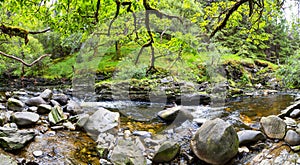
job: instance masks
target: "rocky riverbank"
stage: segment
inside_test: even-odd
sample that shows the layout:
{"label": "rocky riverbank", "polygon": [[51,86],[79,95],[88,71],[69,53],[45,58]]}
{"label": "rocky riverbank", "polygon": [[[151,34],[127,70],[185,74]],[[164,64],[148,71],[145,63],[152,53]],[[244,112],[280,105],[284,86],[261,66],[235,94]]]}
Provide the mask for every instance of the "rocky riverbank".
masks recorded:
{"label": "rocky riverbank", "polygon": [[[199,105],[199,100],[194,108],[183,105],[169,107],[158,112],[155,120],[165,125],[161,132],[156,126],[148,127],[145,121],[141,127],[132,127],[133,121],[121,121],[124,117],[122,113],[106,109],[94,102],[82,102],[73,96],[71,91],[62,92],[62,91],[47,89],[41,92],[30,92],[23,90],[5,92],[1,94],[0,103],[0,145],[2,149],[0,156],[1,162],[7,162],[11,164],[45,164],[50,163],[61,164],[157,164],[165,162],[187,164],[223,164],[227,162],[231,164],[245,164],[284,163],[294,164],[300,162],[300,158],[298,154],[300,142],[300,126],[298,119],[300,115],[300,103],[297,101],[277,116],[268,116],[261,118],[259,127],[253,127],[239,119],[240,125],[232,124],[233,121],[226,121],[226,117],[220,120],[218,115],[207,117],[203,114],[217,112],[209,106]],[[208,94],[205,98],[211,98]]]}

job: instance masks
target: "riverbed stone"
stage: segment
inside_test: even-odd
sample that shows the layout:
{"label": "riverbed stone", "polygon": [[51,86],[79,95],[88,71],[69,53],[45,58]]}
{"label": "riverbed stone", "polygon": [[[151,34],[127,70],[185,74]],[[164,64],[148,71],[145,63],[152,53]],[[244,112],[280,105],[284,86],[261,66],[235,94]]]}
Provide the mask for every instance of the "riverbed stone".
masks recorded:
{"label": "riverbed stone", "polygon": [[47,104],[47,103],[43,98],[38,96],[39,97],[34,97],[30,98],[25,101],[25,104],[29,106],[38,106],[42,104]]}
{"label": "riverbed stone", "polygon": [[40,95],[40,97],[47,101],[51,100],[53,95],[53,94],[52,90],[48,89],[45,89]]}
{"label": "riverbed stone", "polygon": [[264,132],[269,138],[274,139],[283,139],[285,135],[287,127],[287,124],[280,118],[274,115],[269,115],[271,116],[263,117],[262,117],[260,121],[262,128]]}
{"label": "riverbed stone", "polygon": [[7,102],[7,107],[9,110],[16,111],[20,111],[24,108],[25,104],[21,101],[14,98],[9,98]]}
{"label": "riverbed stone", "polygon": [[162,163],[169,162],[175,158],[178,154],[180,150],[180,145],[178,143],[169,141],[165,141],[159,148],[157,152],[155,154],[152,161],[156,163]]}
{"label": "riverbed stone", "polygon": [[17,113],[13,113],[12,116],[13,121],[19,126],[26,126],[35,124],[39,119],[40,116],[38,114],[31,112],[15,112]]}
{"label": "riverbed stone", "polygon": [[296,127],[297,126],[297,122],[293,119],[289,117],[284,117],[284,121],[287,125],[289,127]]}
{"label": "riverbed stone", "polygon": [[23,148],[26,144],[27,143],[32,140],[35,136],[36,135],[34,130],[19,130],[15,127],[0,127],[0,145],[3,149],[8,150],[14,150]]}
{"label": "riverbed stone", "polygon": [[284,139],[285,141],[286,142],[291,145],[293,146],[298,145],[300,145],[300,135],[296,132],[292,130],[288,130]]}
{"label": "riverbed stone", "polygon": [[69,99],[67,95],[61,93],[59,94],[54,94],[52,98],[52,99],[56,101],[61,105],[63,106],[67,104]]}
{"label": "riverbed stone", "polygon": [[128,164],[141,165],[146,164],[146,160],[143,154],[144,147],[140,148],[140,147],[144,145],[142,143],[138,138],[134,140],[129,140],[119,139],[117,144],[115,148],[113,150],[111,155],[110,160],[113,164]]}
{"label": "riverbed stone", "polygon": [[52,106],[47,104],[40,104],[37,109],[37,113],[40,114],[47,114],[51,112],[52,108]]}
{"label": "riverbed stone", "polygon": [[300,100],[298,101],[297,101],[280,112],[282,113],[278,115],[278,116],[282,118],[286,116],[290,116],[291,113],[296,109],[300,109]]}
{"label": "riverbed stone", "polygon": [[260,140],[265,140],[266,138],[266,137],[261,131],[249,130],[244,130],[237,132],[237,133],[239,140],[239,145],[242,146],[240,145],[245,145],[258,142]]}
{"label": "riverbed stone", "polygon": [[169,122],[170,122],[174,121],[178,114],[181,108],[181,106],[177,106],[169,108],[168,108],[165,110],[163,110],[159,112],[158,113],[157,115],[163,120]]}
{"label": "riverbed stone", "polygon": [[239,145],[238,136],[232,125],[219,118],[215,118],[217,119],[206,121],[197,131],[191,140],[191,148],[192,150],[198,158],[208,163],[213,164],[224,164],[234,157],[237,154]]}
{"label": "riverbed stone", "polygon": [[95,113],[91,115],[85,123],[85,125],[83,126],[88,135],[92,137],[95,141],[100,133],[106,132],[108,131],[114,133],[112,134],[117,133],[119,125],[120,118],[120,114],[117,112],[112,112],[108,110],[103,108],[99,108]]}
{"label": "riverbed stone", "polygon": [[66,110],[65,108],[66,112],[67,112],[73,115],[75,115],[83,113],[83,110],[78,103],[72,100],[69,100],[66,106]]}
{"label": "riverbed stone", "polygon": [[299,117],[300,115],[300,109],[295,109],[290,113],[290,117],[295,118]]}

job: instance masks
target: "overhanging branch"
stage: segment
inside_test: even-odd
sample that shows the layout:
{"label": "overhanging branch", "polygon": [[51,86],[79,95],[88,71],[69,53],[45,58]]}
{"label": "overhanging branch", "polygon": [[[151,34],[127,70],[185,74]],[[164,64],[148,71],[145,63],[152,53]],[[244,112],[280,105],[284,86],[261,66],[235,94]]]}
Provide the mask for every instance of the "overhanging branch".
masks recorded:
{"label": "overhanging branch", "polygon": [[48,56],[51,56],[51,54],[45,54],[41,56],[35,60],[31,63],[28,63],[26,62],[22,59],[12,55],[7,54],[1,51],[0,50],[0,54],[8,58],[13,59],[20,62],[26,66],[29,67],[33,66],[35,64],[40,61],[44,58]]}

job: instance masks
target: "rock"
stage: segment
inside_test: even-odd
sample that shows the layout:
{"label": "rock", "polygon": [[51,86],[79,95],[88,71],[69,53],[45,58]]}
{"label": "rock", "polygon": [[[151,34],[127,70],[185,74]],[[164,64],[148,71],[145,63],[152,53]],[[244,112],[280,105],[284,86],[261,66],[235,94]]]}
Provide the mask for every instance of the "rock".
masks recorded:
{"label": "rock", "polygon": [[292,130],[288,130],[284,139],[285,141],[286,142],[291,145],[293,146],[298,145],[300,145],[300,135],[296,132]]}
{"label": "rock", "polygon": [[282,118],[286,116],[290,116],[290,114],[294,111],[292,110],[299,109],[300,107],[300,101],[297,101],[285,109],[281,111],[281,114],[277,115]]}
{"label": "rock", "polygon": [[251,151],[245,146],[241,146],[243,147],[238,148],[238,152],[240,153],[245,152],[245,153],[249,153]]}
{"label": "rock", "polygon": [[283,139],[285,135],[287,127],[286,123],[280,118],[274,115],[273,115],[266,117],[262,117],[260,121],[262,128],[264,132],[269,138],[276,139]]}
{"label": "rock", "polygon": [[72,100],[69,100],[67,105],[66,106],[66,112],[67,112],[73,115],[79,114],[83,113],[83,110],[78,103]]}
{"label": "rock", "polygon": [[15,160],[11,157],[7,155],[1,153],[0,156],[0,161],[2,165],[17,165],[18,164],[16,160]]}
{"label": "rock", "polygon": [[60,106],[61,106],[60,103],[54,100],[50,100],[50,103],[53,107],[57,105]]}
{"label": "rock", "polygon": [[0,110],[6,110],[6,108],[1,102],[0,105]]}
{"label": "rock", "polygon": [[297,122],[293,119],[288,117],[284,117],[284,121],[287,125],[289,127],[296,127],[297,126]]}
{"label": "rock", "polygon": [[67,104],[69,99],[67,95],[63,94],[54,94],[52,98],[52,99],[56,101],[61,105],[63,106]]}
{"label": "rock", "polygon": [[59,106],[55,106],[51,111],[48,116],[49,118],[50,123],[54,124],[58,124],[57,123],[67,119],[66,115],[63,112],[62,108]]}
{"label": "rock", "polygon": [[20,126],[26,126],[35,124],[39,119],[40,116],[38,114],[31,112],[17,112],[12,114],[12,118],[15,123]]}
{"label": "rock", "polygon": [[47,104],[41,104],[38,106],[37,113],[40,114],[47,114],[51,112],[52,108],[52,106]]}
{"label": "rock", "polygon": [[33,130],[19,130],[15,127],[0,127],[0,146],[6,150],[14,150],[23,148],[27,142],[31,141],[35,136],[35,131]]}
{"label": "rock", "polygon": [[43,155],[43,152],[40,150],[36,150],[38,151],[33,151],[33,155],[36,157],[39,157]]}
{"label": "rock", "polygon": [[40,95],[40,97],[47,101],[51,100],[52,96],[53,96],[53,92],[49,89],[47,89],[43,91]]}
{"label": "rock", "polygon": [[77,122],[76,123],[77,126],[82,127],[83,127],[88,120],[90,116],[89,114],[82,114],[78,115],[78,117],[79,118]]}
{"label": "rock", "polygon": [[224,164],[234,157],[237,154],[239,145],[238,136],[232,125],[231,125],[223,120],[218,118],[205,122],[197,131],[195,135],[191,138],[191,148],[192,150],[198,158],[208,163],[213,164]]}
{"label": "rock", "polygon": [[156,163],[160,163],[169,162],[175,158],[178,154],[180,150],[180,145],[178,143],[174,142],[166,141],[160,146],[158,150],[155,154],[152,161]]}
{"label": "rock", "polygon": [[18,100],[14,98],[9,98],[7,102],[7,108],[10,110],[15,111],[19,111],[23,109],[25,105],[24,103],[19,100]]}
{"label": "rock", "polygon": [[168,108],[165,110],[158,112],[157,116],[158,114],[158,118],[159,117],[163,120],[169,122],[171,122],[175,120],[181,108],[181,106],[174,106],[176,107]]}
{"label": "rock", "polygon": [[260,140],[265,140],[266,138],[264,134],[260,131],[250,130],[242,130],[244,131],[239,131],[237,134],[239,139],[239,143],[240,147],[242,145],[250,144],[251,143],[255,143]]}
{"label": "rock", "polygon": [[204,123],[209,119],[201,118],[195,118],[194,120],[193,118],[193,122],[197,123],[196,124],[200,126],[204,124],[202,123]]}
{"label": "rock", "polygon": [[63,122],[63,126],[69,130],[75,130],[76,129],[75,125],[68,121],[64,123]]}
{"label": "rock", "polygon": [[295,109],[290,113],[290,117],[295,118],[299,117],[300,115],[300,109]]}
{"label": "rock", "polygon": [[38,107],[32,106],[33,107],[28,107],[28,111],[35,112],[37,112]]}
{"label": "rock", "polygon": [[101,133],[109,131],[110,132],[116,133],[118,130],[119,122],[120,118],[120,114],[116,112],[110,112],[110,111],[103,108],[99,108],[94,114],[89,117],[84,126],[84,128],[88,135],[92,137],[95,141],[96,140],[98,135]]}
{"label": "rock", "polygon": [[0,126],[2,126],[7,123],[10,118],[10,114],[7,112],[1,112],[0,115]]}
{"label": "rock", "polygon": [[149,138],[153,135],[149,132],[145,131],[134,131],[132,134],[136,136],[146,137],[147,138],[148,137]]}
{"label": "rock", "polygon": [[146,164],[146,160],[143,154],[143,149],[139,148],[139,146],[143,146],[142,142],[138,139],[135,139],[135,141],[119,139],[117,144],[115,148],[113,150],[111,154],[110,161],[114,164],[127,164],[138,165],[142,165]]}
{"label": "rock", "polygon": [[42,104],[47,104],[47,102],[41,97],[33,97],[31,98],[26,100],[25,103],[26,105],[31,106],[38,106]]}

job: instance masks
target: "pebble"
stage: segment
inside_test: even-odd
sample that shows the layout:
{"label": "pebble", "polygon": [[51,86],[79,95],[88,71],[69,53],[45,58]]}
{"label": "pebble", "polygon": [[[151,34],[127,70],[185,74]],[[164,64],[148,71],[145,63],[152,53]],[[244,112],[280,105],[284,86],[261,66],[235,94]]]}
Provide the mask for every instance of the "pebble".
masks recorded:
{"label": "pebble", "polygon": [[35,151],[33,151],[33,155],[36,157],[39,157],[43,155],[43,152],[39,150]]}

